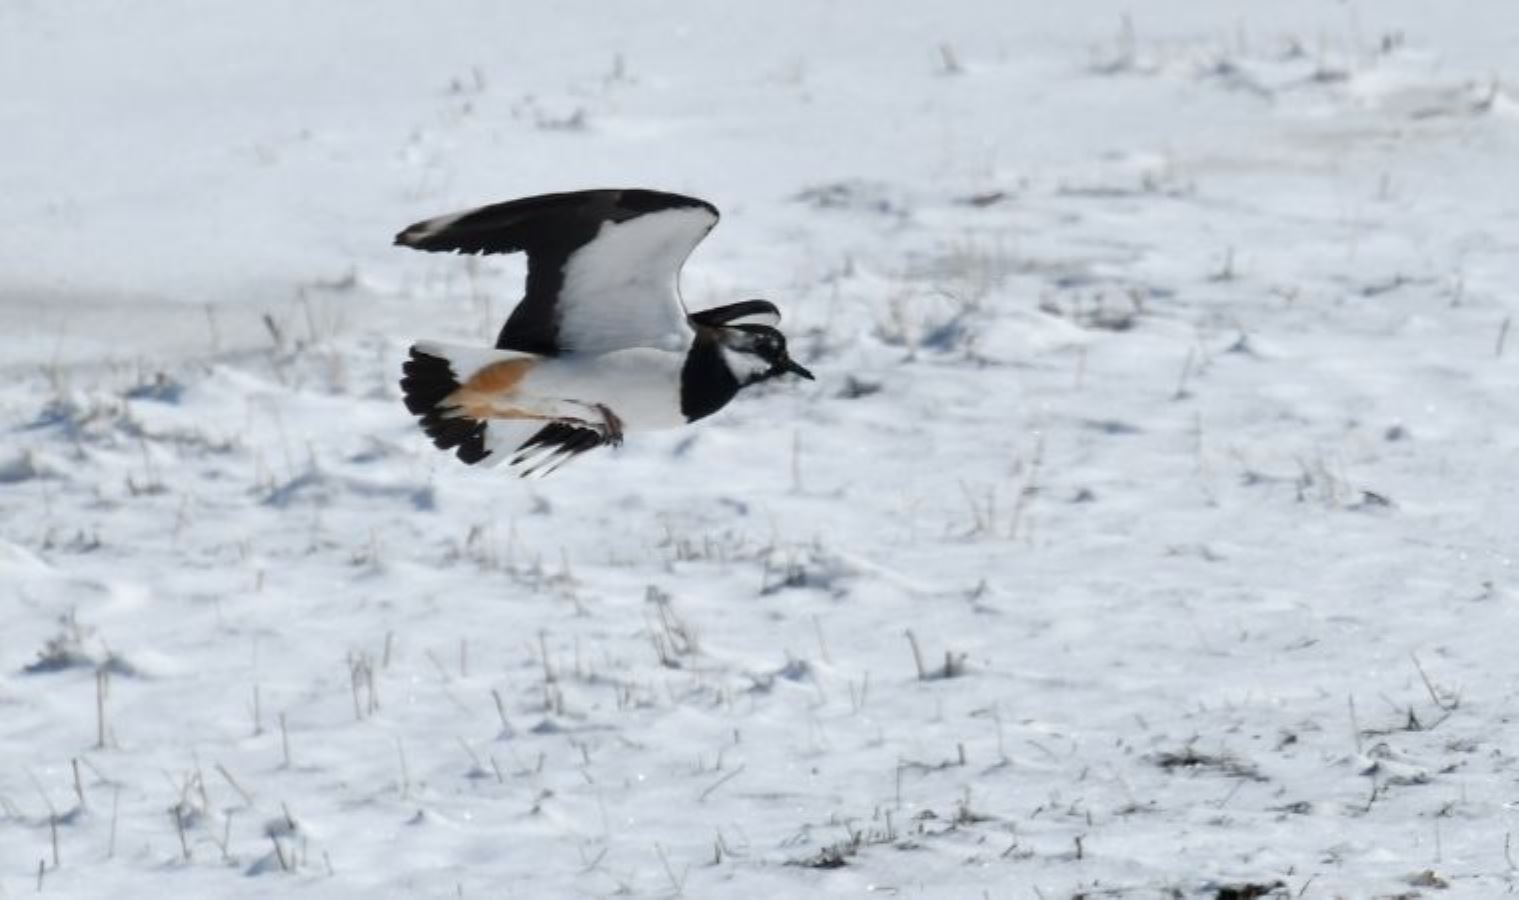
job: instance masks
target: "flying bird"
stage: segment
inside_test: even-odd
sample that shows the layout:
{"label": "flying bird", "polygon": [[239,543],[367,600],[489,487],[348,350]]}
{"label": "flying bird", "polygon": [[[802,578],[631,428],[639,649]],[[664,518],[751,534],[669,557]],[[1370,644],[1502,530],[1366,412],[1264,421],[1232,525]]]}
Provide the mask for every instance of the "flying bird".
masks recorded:
{"label": "flying bird", "polygon": [[420,341],[411,346],[400,383],[406,406],[435,444],[468,464],[494,465],[506,461],[527,475],[548,474],[579,455],[602,445],[620,445],[625,431],[674,427],[714,414],[745,387],[789,373],[811,380],[813,375],[789,356],[776,305],[758,298],[688,314],[679,293],[679,272],[687,257],[719,220],[717,208],[701,199],[643,189],[610,189],[548,194],[494,204],[418,222],[398,233],[394,243],[421,250],[477,254],[526,252],[526,292],[501,329],[494,349]]}

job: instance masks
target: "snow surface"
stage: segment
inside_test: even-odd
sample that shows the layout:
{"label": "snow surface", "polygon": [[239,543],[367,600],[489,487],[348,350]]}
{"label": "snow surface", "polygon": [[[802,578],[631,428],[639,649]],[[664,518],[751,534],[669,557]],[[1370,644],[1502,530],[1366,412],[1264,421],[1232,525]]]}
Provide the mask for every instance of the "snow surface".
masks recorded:
{"label": "snow surface", "polygon": [[[1491,2],[895,2],[365,3],[10,1],[0,12],[0,605],[0,896],[182,896],[1208,896],[1492,896],[1514,889],[1519,662],[1515,658],[1519,335],[1510,334],[1519,270],[1519,4]],[[709,198],[725,219],[687,265],[683,290],[695,307],[768,296],[783,308],[794,353],[820,380],[756,388],[700,426],[631,440],[535,483],[466,468],[432,448],[401,407],[395,380],[413,337],[488,343],[517,294],[521,262],[418,255],[388,246],[393,231],[419,218],[534,192],[643,185]]]}

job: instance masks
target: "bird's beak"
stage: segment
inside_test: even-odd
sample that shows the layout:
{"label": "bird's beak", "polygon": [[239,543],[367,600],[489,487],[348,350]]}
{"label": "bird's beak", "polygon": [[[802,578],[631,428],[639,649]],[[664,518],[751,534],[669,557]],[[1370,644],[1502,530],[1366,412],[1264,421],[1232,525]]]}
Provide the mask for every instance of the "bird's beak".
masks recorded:
{"label": "bird's beak", "polygon": [[815,380],[813,374],[805,368],[788,357],[781,366],[782,371],[789,372],[799,376],[808,380]]}

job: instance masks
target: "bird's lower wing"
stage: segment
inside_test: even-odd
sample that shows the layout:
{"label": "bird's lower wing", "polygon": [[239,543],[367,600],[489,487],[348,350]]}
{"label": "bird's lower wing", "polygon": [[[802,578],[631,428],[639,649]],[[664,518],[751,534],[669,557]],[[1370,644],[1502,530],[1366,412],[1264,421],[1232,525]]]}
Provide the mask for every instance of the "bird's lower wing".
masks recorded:
{"label": "bird's lower wing", "polygon": [[557,421],[544,426],[518,447],[510,458],[510,464],[521,468],[521,477],[547,476],[575,458],[588,451],[615,441],[602,431],[571,422]]}
{"label": "bird's lower wing", "polygon": [[504,463],[521,468],[521,475],[547,475],[574,458],[600,445],[620,442],[620,429],[610,412],[589,404],[532,397],[503,398],[501,392],[510,387],[506,380],[523,376],[514,370],[535,364],[532,357],[500,351],[458,347],[434,342],[421,342],[413,346],[403,369],[402,387],[405,404],[440,449],[451,450],[466,464],[490,467]]}

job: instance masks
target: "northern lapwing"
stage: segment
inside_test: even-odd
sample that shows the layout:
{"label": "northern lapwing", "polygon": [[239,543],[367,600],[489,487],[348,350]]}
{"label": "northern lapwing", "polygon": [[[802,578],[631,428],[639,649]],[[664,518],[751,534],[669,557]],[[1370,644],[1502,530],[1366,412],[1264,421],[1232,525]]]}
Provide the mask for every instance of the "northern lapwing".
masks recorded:
{"label": "northern lapwing", "polygon": [[526,475],[547,474],[578,455],[605,444],[620,445],[624,431],[673,427],[703,418],[724,407],[742,388],[788,373],[812,380],[812,374],[789,357],[776,305],[758,298],[688,314],[679,293],[678,274],[687,257],[719,220],[717,208],[696,198],[642,189],[608,189],[549,194],[500,203],[421,221],[399,232],[394,243],[422,250],[477,254],[526,252],[526,293],[502,327],[494,349],[454,346],[425,340],[412,345],[400,384],[406,405],[439,449],[452,450],[467,465],[509,462]]}

